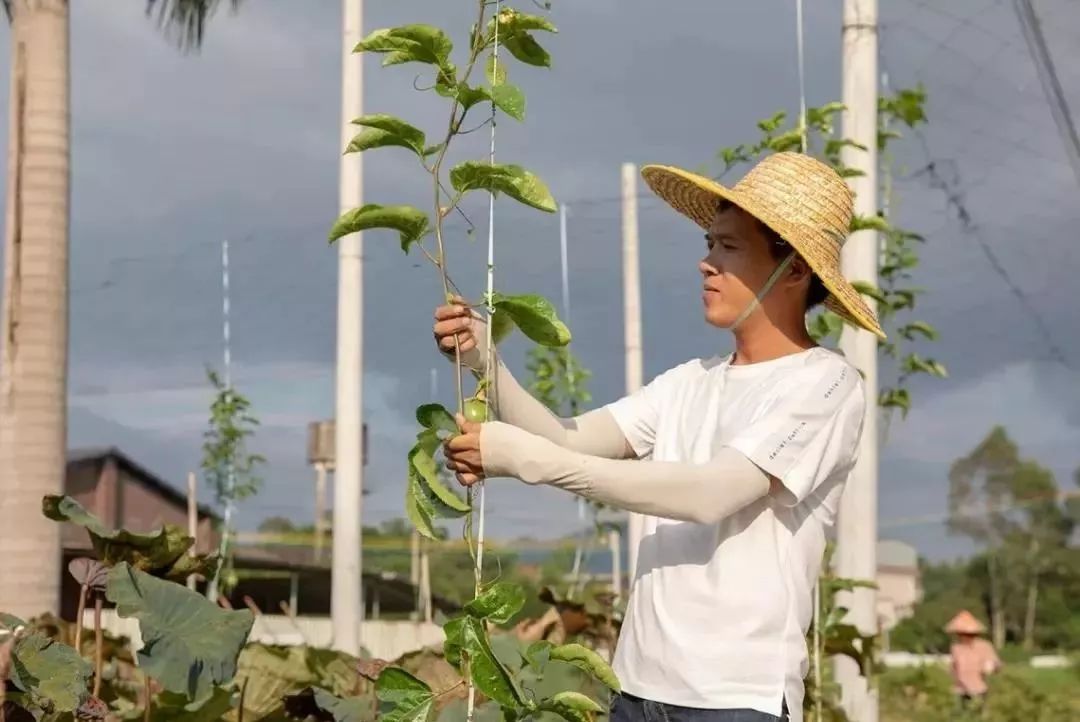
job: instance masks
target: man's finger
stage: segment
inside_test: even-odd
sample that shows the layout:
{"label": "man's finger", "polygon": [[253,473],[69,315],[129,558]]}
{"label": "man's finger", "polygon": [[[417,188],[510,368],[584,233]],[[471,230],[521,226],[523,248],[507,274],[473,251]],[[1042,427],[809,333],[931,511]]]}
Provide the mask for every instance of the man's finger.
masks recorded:
{"label": "man's finger", "polygon": [[[457,345],[454,336],[447,336],[439,339],[439,348],[448,352],[453,352]],[[466,352],[476,347],[477,343],[474,337],[469,336],[460,342],[460,347],[462,352]]]}
{"label": "man's finger", "polygon": [[482,480],[478,475],[464,472],[456,474],[456,478],[460,484],[467,487],[477,483]]}
{"label": "man's finger", "polygon": [[471,325],[471,320],[467,318],[450,318],[452,319],[440,320],[433,325],[433,332],[438,336],[448,336],[459,333],[469,332],[472,330]]}
{"label": "man's finger", "polygon": [[479,436],[474,433],[464,433],[459,435],[451,437],[445,442],[444,449],[450,454],[478,450],[479,448]]}
{"label": "man's finger", "polygon": [[471,316],[468,308],[464,305],[445,305],[436,308],[435,313],[435,319],[441,321]]}

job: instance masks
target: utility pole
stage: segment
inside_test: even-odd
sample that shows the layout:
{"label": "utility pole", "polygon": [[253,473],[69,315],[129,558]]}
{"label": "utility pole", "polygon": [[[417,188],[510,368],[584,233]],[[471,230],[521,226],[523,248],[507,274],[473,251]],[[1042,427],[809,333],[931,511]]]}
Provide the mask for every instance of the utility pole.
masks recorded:
{"label": "utility pole", "polygon": [[[360,630],[364,609],[362,589],[361,525],[362,483],[362,385],[363,363],[362,329],[363,313],[363,262],[361,233],[356,233],[338,240],[339,270],[337,330],[334,508],[333,512],[331,616],[333,648],[354,655],[360,652]],[[345,148],[353,135],[351,121],[362,114],[362,56],[351,51],[362,38],[363,0],[343,0],[341,149]],[[340,154],[340,210],[344,212],[362,204],[362,153]]]}
{"label": "utility pole", "polygon": [[[864,174],[848,179],[855,196],[855,213],[869,217],[877,213],[877,126],[878,74],[877,0],[844,0],[842,39],[842,101],[845,107],[842,117],[842,136],[862,146],[864,150],[848,146],[842,150],[841,163]],[[838,574],[844,577],[873,581],[876,576],[878,458],[878,417],[877,338],[869,332],[845,325],[840,342],[841,351],[863,373],[866,395],[866,413],[857,463],[847,483],[840,505],[836,561]],[[854,660],[838,655],[835,665],[836,675],[842,687],[842,703],[849,717],[856,722],[878,722],[878,693],[867,685]],[[879,238],[874,230],[865,230],[851,235],[843,246],[842,267],[847,278],[878,285]],[[876,595],[874,589],[859,589],[842,595],[838,602],[850,610],[848,618],[864,634],[877,634]]]}
{"label": "utility pole", "polygon": [[[623,263],[625,374],[626,394],[634,394],[642,386],[642,353],[637,206],[637,166],[631,163],[623,163],[622,168],[622,211]],[[639,544],[643,536],[642,515],[628,511],[628,574],[630,588],[635,578]]]}

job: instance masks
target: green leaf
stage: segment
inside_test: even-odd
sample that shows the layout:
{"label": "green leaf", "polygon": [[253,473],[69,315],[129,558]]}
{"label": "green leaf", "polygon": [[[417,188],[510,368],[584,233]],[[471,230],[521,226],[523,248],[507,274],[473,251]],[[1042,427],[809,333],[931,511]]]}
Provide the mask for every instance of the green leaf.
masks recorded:
{"label": "green leaf", "polygon": [[882,291],[876,286],[870,283],[862,281],[853,281],[852,284],[859,293],[863,295],[868,296],[879,303],[885,303],[887,299]]}
{"label": "green leaf", "polygon": [[368,128],[354,137],[347,148],[346,153],[365,151],[374,148],[389,146],[397,146],[413,150],[419,157],[424,157],[426,138],[425,133],[403,120],[394,116],[385,114],[371,114],[354,119],[351,123]]}
{"label": "green leaf", "polygon": [[331,720],[335,722],[361,722],[373,718],[372,700],[365,697],[353,697],[341,698],[324,689],[316,687],[308,687],[295,694],[284,697],[285,710],[291,719],[302,720],[312,719],[321,720]]}
{"label": "green leaf", "polygon": [[259,720],[281,720],[282,700],[286,695],[295,694],[308,687],[319,687],[339,696],[353,694],[359,680],[357,658],[342,652],[308,647],[274,646],[258,643],[250,643],[243,649],[238,662],[237,680],[246,680],[244,699],[244,719]]}
{"label": "green leaf", "polygon": [[427,429],[444,432],[455,436],[460,431],[454,416],[443,405],[433,403],[421,405],[416,411],[416,418],[419,424]]}
{"label": "green leaf", "polygon": [[[9,679],[16,688],[26,693],[34,703],[49,706],[60,712],[74,712],[88,696],[87,684],[92,674],[92,667],[72,648],[34,631],[17,639],[12,648]],[[4,624],[21,621],[9,616]]]}
{"label": "green leaf", "polygon": [[899,330],[900,334],[909,340],[913,340],[915,335],[921,335],[930,340],[936,340],[938,337],[938,333],[934,327],[928,323],[923,321],[916,321],[907,324]]}
{"label": "green leaf", "polygon": [[464,610],[468,615],[481,619],[488,619],[497,624],[505,624],[519,612],[526,602],[524,589],[518,584],[510,582],[495,582],[478,596],[465,605]]}
{"label": "green leaf", "polygon": [[509,116],[519,121],[523,121],[525,116],[525,108],[526,102],[524,93],[518,86],[507,83],[495,85],[490,89],[490,97],[497,107]]}
{"label": "green leaf", "polygon": [[551,648],[550,659],[566,662],[574,665],[587,672],[611,689],[617,692],[621,690],[619,682],[612,669],[600,655],[590,649],[579,644],[566,644]]}
{"label": "green leaf", "polygon": [[564,346],[570,343],[571,337],[570,331],[558,317],[553,304],[542,296],[529,294],[513,295],[495,293],[492,299],[497,315],[504,312],[528,338],[539,344],[546,346]]}
{"label": "green leaf", "polygon": [[471,507],[443,485],[439,477],[438,470],[433,456],[422,444],[418,443],[410,450],[408,457],[412,470],[420,482],[437,501],[434,505],[435,516],[455,518],[470,512]]}
{"label": "green leaf", "polygon": [[462,643],[464,653],[467,657],[470,676],[477,689],[503,707],[520,707],[525,703],[522,692],[509,672],[496,657],[487,638],[483,622],[473,617],[465,617],[462,627]]}
{"label": "green leaf", "polygon": [[457,669],[460,669],[462,660],[461,656],[464,644],[464,624],[467,617],[461,616],[450,620],[443,624],[445,639],[443,647],[444,657],[447,662]]}
{"label": "green leaf", "polygon": [[101,563],[111,566],[125,562],[142,571],[146,571],[159,576],[174,576],[173,567],[179,563],[185,570],[215,561],[204,557],[191,559],[187,553],[195,540],[176,525],[168,525],[148,533],[139,533],[110,529],[74,499],[66,496],[48,495],[43,498],[42,511],[47,518],[60,522],[70,522],[86,528],[94,549]]}
{"label": "green leaf", "polygon": [[213,686],[231,681],[235,676],[238,657],[249,635],[254,619],[249,610],[235,611],[223,609],[201,595],[178,584],[160,580],[121,562],[110,571],[106,597],[115,604],[120,618],[137,618],[144,646],[138,653],[138,665],[168,690],[185,694],[192,700],[209,694]]}
{"label": "green leaf", "polygon": [[499,62],[496,56],[493,54],[488,57],[485,66],[485,73],[488,83],[492,86],[498,86],[506,82],[507,76],[506,66],[505,62]]}
{"label": "green leaf", "polygon": [[503,45],[515,58],[524,63],[539,67],[551,67],[551,55],[529,34],[523,33],[509,38],[504,41],[500,40]]}
{"label": "green leaf", "polygon": [[551,60],[549,53],[543,49],[531,34],[532,31],[557,32],[556,28],[550,21],[540,16],[523,13],[511,8],[506,8],[489,21],[485,38],[488,47],[496,41],[495,24],[498,23],[498,43],[520,61],[531,65],[550,68]]}
{"label": "green leaf", "polygon": [[185,695],[167,691],[161,692],[155,699],[152,709],[152,719],[156,722],[218,722],[232,707],[233,692],[229,689],[215,686],[206,697],[190,702]]}
{"label": "green leaf", "polygon": [[375,204],[367,204],[361,207],[351,210],[341,215],[334,224],[329,234],[329,241],[333,242],[343,237],[360,231],[379,228],[398,230],[402,250],[407,253],[412,245],[430,232],[428,215],[416,207],[406,205],[386,206]]}
{"label": "green leaf", "polygon": [[550,658],[550,653],[554,646],[552,643],[545,640],[540,640],[530,644],[523,655],[527,664],[537,672],[542,673],[546,665]]}
{"label": "green leaf", "polygon": [[451,185],[461,193],[479,189],[486,190],[493,193],[501,192],[526,205],[548,212],[556,212],[557,205],[546,185],[534,174],[517,165],[499,164],[492,164],[482,161],[466,161],[453,168],[450,172]]}
{"label": "green leaf", "polygon": [[879,406],[883,408],[899,408],[905,416],[910,411],[911,405],[911,401],[909,393],[906,389],[899,388],[897,389],[885,389],[879,395]]}
{"label": "green leaf", "polygon": [[884,232],[889,231],[891,227],[886,219],[877,215],[857,215],[852,218],[850,226],[850,232],[852,233],[863,230],[874,230]]}
{"label": "green leaf", "polygon": [[515,327],[514,321],[508,313],[496,311],[491,317],[491,329],[493,342],[497,345],[510,335]]}
{"label": "green leaf", "polygon": [[353,52],[370,52],[387,54],[383,62],[384,66],[415,62],[431,64],[447,70],[451,67],[449,57],[453,47],[450,39],[443,31],[431,25],[415,24],[375,30],[357,44]]}
{"label": "green leaf", "polygon": [[430,717],[434,704],[434,695],[429,686],[400,667],[387,667],[380,674],[376,684],[376,694],[379,700],[386,705],[385,709],[380,709],[380,722],[424,722]]}
{"label": "green leaf", "polygon": [[420,534],[429,539],[438,539],[433,526],[434,509],[425,492],[422,488],[422,483],[416,474],[410,470],[406,487],[405,511],[409,520]]}
{"label": "green leaf", "polygon": [[556,694],[549,698],[542,700],[539,704],[539,710],[552,712],[562,717],[569,722],[592,722],[596,713],[603,712],[603,708],[596,702],[587,696],[576,691],[565,691]]}

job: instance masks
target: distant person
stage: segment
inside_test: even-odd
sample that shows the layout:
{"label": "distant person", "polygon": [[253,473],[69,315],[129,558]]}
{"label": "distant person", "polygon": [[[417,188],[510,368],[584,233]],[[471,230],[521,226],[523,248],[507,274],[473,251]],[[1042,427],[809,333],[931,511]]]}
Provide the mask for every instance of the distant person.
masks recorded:
{"label": "distant person", "polygon": [[954,690],[962,707],[966,709],[982,709],[988,690],[986,678],[1000,669],[1001,662],[992,644],[981,636],[985,631],[984,625],[967,610],[962,610],[946,625],[946,631],[955,636],[950,648],[951,671],[954,683]]}
{"label": "distant person", "polygon": [[[823,303],[857,326],[884,337],[877,319],[840,270],[840,250],[853,218],[853,193],[831,167],[804,154],[778,153],[761,160],[733,189],[680,169],[648,165],[641,172],[649,188],[705,231],[704,256],[697,266],[706,328],[697,329],[690,318],[664,318],[663,323],[702,337],[696,343],[710,354],[675,366],[632,395],[572,419],[558,418],[525,391],[501,362],[495,368],[497,421],[477,425],[459,417],[462,433],[446,443],[447,465],[465,486],[487,477],[513,477],[531,484],[548,484],[621,509],[644,514],[644,534],[613,664],[624,690],[612,700],[611,722],[716,722],[801,721],[808,653],[805,636],[812,618],[812,592],[845,483],[857,459],[867,401],[859,371],[842,356],[819,346],[807,331],[806,312]],[[456,337],[467,366],[482,371],[486,352],[484,323],[459,300],[436,309],[434,333],[440,349],[453,358]],[[726,329],[733,334],[734,353],[717,354],[723,342],[714,329]]]}

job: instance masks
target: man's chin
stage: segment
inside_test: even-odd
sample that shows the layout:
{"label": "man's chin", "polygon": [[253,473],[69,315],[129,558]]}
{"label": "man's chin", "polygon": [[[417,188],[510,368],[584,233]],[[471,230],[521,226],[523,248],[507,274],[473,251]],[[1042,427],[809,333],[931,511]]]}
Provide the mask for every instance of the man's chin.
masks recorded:
{"label": "man's chin", "polygon": [[704,317],[707,324],[713,327],[721,329],[730,329],[734,321],[734,320],[729,314],[706,311]]}

